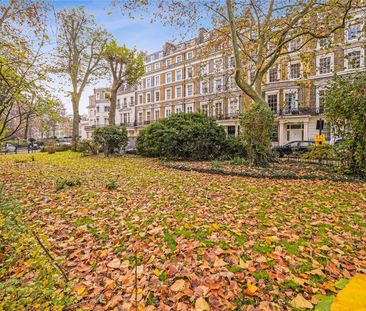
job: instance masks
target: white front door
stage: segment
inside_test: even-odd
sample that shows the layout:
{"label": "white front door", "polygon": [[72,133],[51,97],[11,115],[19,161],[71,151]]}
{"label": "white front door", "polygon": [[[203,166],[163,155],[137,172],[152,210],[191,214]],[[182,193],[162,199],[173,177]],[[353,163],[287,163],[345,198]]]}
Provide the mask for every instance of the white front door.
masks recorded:
{"label": "white front door", "polygon": [[287,125],[286,138],[286,142],[296,141],[300,141],[304,140],[304,127],[303,123],[299,124],[289,124]]}

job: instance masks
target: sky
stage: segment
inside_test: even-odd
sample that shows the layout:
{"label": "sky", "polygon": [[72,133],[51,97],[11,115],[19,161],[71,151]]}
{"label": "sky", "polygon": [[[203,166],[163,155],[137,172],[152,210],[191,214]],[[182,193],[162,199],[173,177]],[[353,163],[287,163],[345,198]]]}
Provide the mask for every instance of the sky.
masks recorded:
{"label": "sky", "polygon": [[[113,34],[119,44],[126,44],[127,47],[145,51],[149,53],[161,50],[166,41],[179,42],[182,38],[182,33],[178,30],[171,27],[165,26],[158,22],[151,23],[151,15],[148,13],[135,14],[136,18],[132,19],[127,16],[122,14],[120,8],[112,7],[112,0],[50,0],[56,11],[63,8],[68,8],[80,6],[84,6],[87,12],[94,15],[98,25],[105,27],[109,32]],[[84,115],[87,111],[86,107],[88,104],[88,96],[93,94],[93,87],[101,87],[108,86],[109,82],[105,78],[101,77],[95,85],[89,85],[85,90],[82,96],[80,106],[80,113]],[[58,95],[56,94],[66,107],[68,113],[72,112],[70,98],[67,94],[68,87],[67,83],[58,78],[55,83]],[[55,25],[51,23],[51,27],[50,36],[52,41],[55,42]],[[186,35],[188,39],[194,35],[194,31],[190,34]]]}

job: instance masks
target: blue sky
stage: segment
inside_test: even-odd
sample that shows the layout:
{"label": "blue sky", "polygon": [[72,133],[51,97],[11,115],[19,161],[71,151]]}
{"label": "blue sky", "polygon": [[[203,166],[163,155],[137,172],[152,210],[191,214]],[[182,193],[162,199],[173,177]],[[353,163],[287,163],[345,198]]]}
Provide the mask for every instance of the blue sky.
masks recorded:
{"label": "blue sky", "polygon": [[[136,18],[131,19],[121,13],[120,8],[112,6],[112,0],[50,0],[56,10],[63,8],[71,7],[84,6],[86,11],[94,15],[98,24],[106,28],[117,40],[121,44],[125,44],[130,48],[135,48],[151,53],[162,49],[163,44],[167,41],[179,42],[182,38],[182,31],[169,27],[163,25],[157,22],[151,23],[151,15],[147,13],[136,14]],[[80,112],[86,113],[86,107],[88,103],[88,96],[91,95],[94,87],[103,86],[108,86],[108,80],[102,78],[94,85],[87,87],[81,99]],[[57,95],[65,105],[70,114],[72,110],[70,100],[66,93],[69,88],[59,81],[59,85],[63,85],[63,90],[59,90]],[[193,36],[196,30],[192,30],[192,34],[185,34],[185,40]],[[53,32],[55,31],[51,31],[51,41]]]}

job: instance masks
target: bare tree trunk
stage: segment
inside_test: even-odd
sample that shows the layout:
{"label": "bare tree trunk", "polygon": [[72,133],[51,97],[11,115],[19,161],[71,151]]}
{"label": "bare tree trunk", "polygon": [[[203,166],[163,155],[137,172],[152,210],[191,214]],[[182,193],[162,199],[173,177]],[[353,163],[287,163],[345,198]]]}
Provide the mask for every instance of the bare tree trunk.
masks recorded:
{"label": "bare tree trunk", "polygon": [[257,103],[266,104],[265,100],[262,98],[262,94],[258,94],[254,88],[246,82],[246,75],[242,65],[238,43],[237,32],[233,10],[233,4],[232,0],[226,0],[226,4],[229,23],[231,34],[231,40],[233,48],[235,63],[235,79],[237,84],[242,91],[250,97]]}
{"label": "bare tree trunk", "polygon": [[78,94],[73,93],[72,96],[73,116],[73,122],[72,141],[72,150],[75,152],[79,141],[79,123],[80,119],[79,112],[79,104],[80,98]]}
{"label": "bare tree trunk", "polygon": [[111,91],[110,103],[109,120],[109,124],[111,125],[115,125],[116,110],[117,92],[117,91],[119,89],[114,86],[112,86]]}
{"label": "bare tree trunk", "polygon": [[29,125],[29,118],[30,118],[29,114],[28,114],[25,121],[25,126],[24,135],[24,139],[26,140],[28,139]]}

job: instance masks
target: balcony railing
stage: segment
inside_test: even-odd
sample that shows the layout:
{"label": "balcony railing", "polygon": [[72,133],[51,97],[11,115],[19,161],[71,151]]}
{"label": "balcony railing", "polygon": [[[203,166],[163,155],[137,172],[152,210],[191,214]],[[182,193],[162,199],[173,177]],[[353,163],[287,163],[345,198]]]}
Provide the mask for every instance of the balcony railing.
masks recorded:
{"label": "balcony railing", "polygon": [[281,116],[298,115],[318,115],[324,113],[324,108],[322,107],[307,107],[289,108],[288,107],[286,108],[280,109],[278,113],[275,114]]}
{"label": "balcony railing", "polygon": [[225,120],[238,119],[239,115],[239,113],[228,113],[226,114],[217,114],[214,116],[213,117],[217,120]]}
{"label": "balcony railing", "polygon": [[122,122],[121,121],[120,126],[130,127],[134,127],[135,126],[135,122]]}

